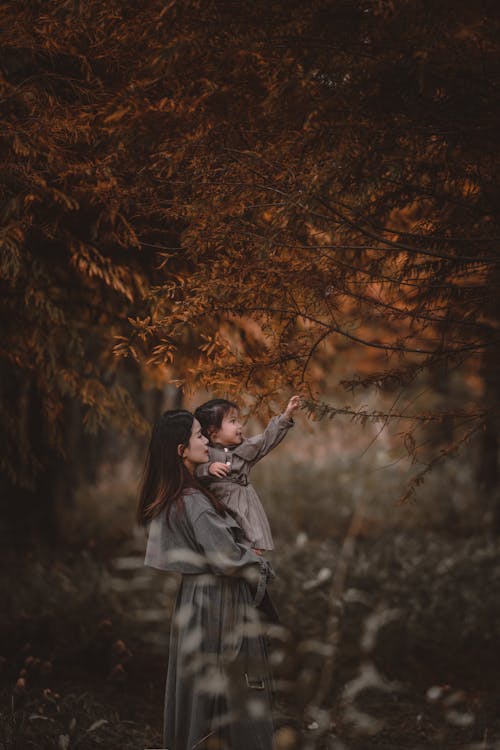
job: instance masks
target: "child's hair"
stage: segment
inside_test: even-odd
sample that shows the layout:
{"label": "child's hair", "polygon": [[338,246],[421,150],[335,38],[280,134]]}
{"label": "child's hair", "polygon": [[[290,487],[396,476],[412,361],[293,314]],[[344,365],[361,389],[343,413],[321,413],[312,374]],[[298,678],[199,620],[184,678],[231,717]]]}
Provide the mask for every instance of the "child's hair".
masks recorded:
{"label": "child's hair", "polygon": [[209,401],[203,404],[196,409],[194,413],[195,418],[200,422],[202,434],[210,440],[214,430],[220,429],[224,417],[229,411],[232,408],[239,410],[238,404],[225,399],[217,398]]}

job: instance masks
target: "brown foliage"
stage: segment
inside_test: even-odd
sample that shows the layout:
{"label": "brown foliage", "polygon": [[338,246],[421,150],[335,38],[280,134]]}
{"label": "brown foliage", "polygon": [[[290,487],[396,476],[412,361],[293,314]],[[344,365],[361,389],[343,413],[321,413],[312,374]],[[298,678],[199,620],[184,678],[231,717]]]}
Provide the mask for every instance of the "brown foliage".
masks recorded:
{"label": "brown foliage", "polygon": [[[117,354],[151,366],[167,367],[184,385],[271,395],[290,385],[310,393],[313,411],[332,357],[354,347],[369,354],[369,362],[347,386],[407,384],[428,367],[479,369],[479,360],[497,368],[498,320],[498,100],[497,96],[498,19],[492,2],[444,2],[430,9],[421,0],[397,4],[376,0],[263,3],[149,2],[33,2],[3,4],[2,107],[3,206],[2,289],[7,327],[2,352],[3,366],[14,373],[14,412],[19,411],[18,383],[25,378],[35,385],[47,424],[62,422],[64,399],[78,399],[88,410],[87,421],[99,423],[112,412],[128,420],[133,412],[123,389],[111,385],[117,368],[109,353],[118,335]],[[485,421],[485,410],[498,414],[497,399],[481,408],[469,402],[458,440]],[[2,410],[13,434],[20,426],[4,392]],[[19,456],[4,456],[4,468],[14,473]]]}

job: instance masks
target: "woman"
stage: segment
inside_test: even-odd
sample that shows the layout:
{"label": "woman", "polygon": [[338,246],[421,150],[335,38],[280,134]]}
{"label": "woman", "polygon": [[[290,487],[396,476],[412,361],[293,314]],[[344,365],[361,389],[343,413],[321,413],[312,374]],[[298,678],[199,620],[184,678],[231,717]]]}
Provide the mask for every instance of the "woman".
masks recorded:
{"label": "woman", "polygon": [[139,502],[138,519],[143,525],[150,523],[145,563],[159,569],[181,573],[182,577],[172,621],[164,713],[164,747],[168,750],[273,750],[273,732],[270,707],[270,685],[265,647],[261,632],[257,607],[263,599],[270,572],[266,561],[242,543],[243,535],[239,526],[221,503],[207,491],[200,489],[194,477],[195,468],[208,460],[207,440],[202,434],[199,422],[186,410],[173,410],[164,413],[153,429]]}

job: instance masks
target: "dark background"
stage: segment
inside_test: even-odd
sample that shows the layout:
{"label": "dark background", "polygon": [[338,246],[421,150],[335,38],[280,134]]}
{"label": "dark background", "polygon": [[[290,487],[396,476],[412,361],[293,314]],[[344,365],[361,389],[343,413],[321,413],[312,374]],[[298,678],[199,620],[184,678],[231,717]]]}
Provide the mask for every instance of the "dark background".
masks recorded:
{"label": "dark background", "polygon": [[286,748],[496,748],[499,742],[497,677],[500,500],[498,466],[499,363],[498,12],[495,2],[353,1],[274,2],[31,2],[2,4],[0,65],[1,233],[0,269],[2,334],[0,348],[2,611],[0,616],[1,748],[158,747],[170,620],[177,581],[143,568],[144,534],[134,525],[134,506],[151,423],[164,408],[195,406],[214,393],[238,399],[252,435],[298,391],[305,402],[292,435],[253,472],[276,538],[274,592],[285,627],[272,635],[271,659],[277,682],[277,746]]}

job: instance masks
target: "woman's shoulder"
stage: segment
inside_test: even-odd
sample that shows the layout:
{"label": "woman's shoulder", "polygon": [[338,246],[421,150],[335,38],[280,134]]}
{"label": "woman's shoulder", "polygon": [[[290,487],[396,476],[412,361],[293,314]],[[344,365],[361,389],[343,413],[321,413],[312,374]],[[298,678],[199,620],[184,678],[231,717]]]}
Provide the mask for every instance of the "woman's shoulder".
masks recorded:
{"label": "woman's shoulder", "polygon": [[211,502],[201,490],[190,486],[183,491],[183,497],[186,513],[191,521],[193,522],[198,518],[200,514],[209,509],[213,509]]}

